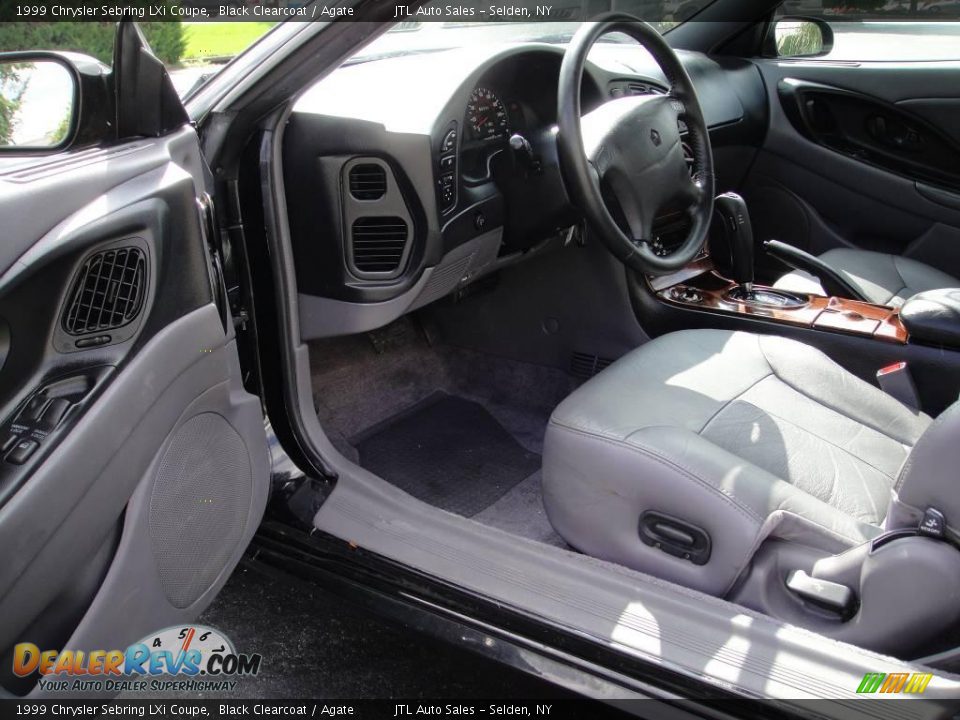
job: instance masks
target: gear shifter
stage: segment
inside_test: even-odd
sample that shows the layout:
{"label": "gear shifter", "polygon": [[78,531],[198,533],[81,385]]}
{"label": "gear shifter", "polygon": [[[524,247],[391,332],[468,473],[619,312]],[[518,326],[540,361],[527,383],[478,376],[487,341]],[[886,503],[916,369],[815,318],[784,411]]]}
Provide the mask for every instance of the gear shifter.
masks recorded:
{"label": "gear shifter", "polygon": [[752,227],[748,210],[745,201],[736,193],[729,192],[717,196],[714,205],[721,218],[727,233],[732,256],[732,278],[738,285],[729,292],[728,297],[736,302],[758,307],[792,308],[807,305],[807,300],[797,295],[772,288],[754,288],[754,256],[755,248]]}
{"label": "gear shifter", "polygon": [[742,197],[735,193],[727,192],[716,197],[714,206],[721,217],[728,234],[732,256],[733,269],[733,280],[741,286],[743,295],[748,297],[753,293],[754,273],[754,239],[748,209]]}

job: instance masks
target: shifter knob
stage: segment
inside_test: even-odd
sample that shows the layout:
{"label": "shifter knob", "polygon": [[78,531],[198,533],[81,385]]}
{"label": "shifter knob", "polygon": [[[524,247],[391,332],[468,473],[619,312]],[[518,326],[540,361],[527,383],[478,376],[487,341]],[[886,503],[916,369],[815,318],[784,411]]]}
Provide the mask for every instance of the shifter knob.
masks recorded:
{"label": "shifter knob", "polygon": [[754,279],[754,241],[748,209],[742,197],[735,193],[730,192],[719,195],[715,200],[715,207],[721,218],[730,241],[733,269],[733,280],[743,287],[746,293],[752,292]]}

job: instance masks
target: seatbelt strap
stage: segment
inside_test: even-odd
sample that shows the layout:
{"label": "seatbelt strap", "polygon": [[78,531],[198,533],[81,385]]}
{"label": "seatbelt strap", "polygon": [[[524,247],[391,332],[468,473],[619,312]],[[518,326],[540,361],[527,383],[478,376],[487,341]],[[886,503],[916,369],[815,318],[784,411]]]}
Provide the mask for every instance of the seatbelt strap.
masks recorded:
{"label": "seatbelt strap", "polygon": [[917,390],[906,363],[901,361],[887,366],[878,370],[876,376],[879,386],[883,391],[909,408],[914,411],[919,411],[920,405]]}

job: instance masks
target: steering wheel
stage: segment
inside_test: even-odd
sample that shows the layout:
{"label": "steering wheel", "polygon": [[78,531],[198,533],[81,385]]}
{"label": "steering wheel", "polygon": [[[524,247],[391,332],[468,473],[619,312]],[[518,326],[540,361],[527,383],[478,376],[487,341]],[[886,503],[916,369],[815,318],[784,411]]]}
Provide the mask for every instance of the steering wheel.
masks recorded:
{"label": "steering wheel", "polygon": [[[692,81],[672,48],[652,26],[624,13],[611,13],[580,27],[566,51],[560,70],[558,104],[558,154],[567,191],[590,225],[618,259],[630,268],[658,276],[680,269],[694,259],[705,243],[712,218],[714,189],[713,162],[708,131]],[[587,55],[598,38],[610,32],[624,32],[649,51],[664,73],[671,87],[668,95],[627,96],[607,102],[581,118],[581,81]],[[667,256],[657,256],[652,247],[652,221],[664,211],[685,211],[691,226],[682,244]],[[692,170],[686,164],[678,121],[683,121],[694,160]]]}

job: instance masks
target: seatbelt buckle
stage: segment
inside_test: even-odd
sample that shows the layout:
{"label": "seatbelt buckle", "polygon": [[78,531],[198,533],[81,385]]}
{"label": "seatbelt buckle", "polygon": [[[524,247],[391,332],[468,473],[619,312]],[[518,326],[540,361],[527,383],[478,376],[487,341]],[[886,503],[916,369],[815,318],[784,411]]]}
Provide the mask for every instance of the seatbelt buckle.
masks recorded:
{"label": "seatbelt buckle", "polygon": [[884,367],[877,371],[876,377],[879,385],[883,391],[909,408],[914,411],[918,411],[920,407],[919,399],[915,384],[910,373],[906,362],[901,361]]}

